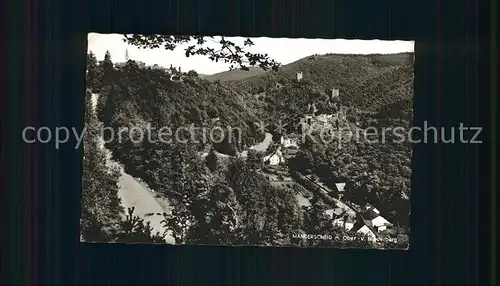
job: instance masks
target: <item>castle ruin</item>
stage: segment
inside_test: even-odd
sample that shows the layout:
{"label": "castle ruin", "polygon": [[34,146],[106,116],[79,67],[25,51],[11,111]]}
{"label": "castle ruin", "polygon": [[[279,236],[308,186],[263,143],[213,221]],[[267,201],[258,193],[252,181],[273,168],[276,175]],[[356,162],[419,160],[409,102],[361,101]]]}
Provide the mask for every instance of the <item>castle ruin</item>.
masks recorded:
{"label": "castle ruin", "polygon": [[339,96],[339,89],[332,88],[331,93],[331,99],[338,98]]}
{"label": "castle ruin", "polygon": [[303,76],[302,72],[297,72],[296,77],[297,77],[297,81],[300,82],[302,80]]}

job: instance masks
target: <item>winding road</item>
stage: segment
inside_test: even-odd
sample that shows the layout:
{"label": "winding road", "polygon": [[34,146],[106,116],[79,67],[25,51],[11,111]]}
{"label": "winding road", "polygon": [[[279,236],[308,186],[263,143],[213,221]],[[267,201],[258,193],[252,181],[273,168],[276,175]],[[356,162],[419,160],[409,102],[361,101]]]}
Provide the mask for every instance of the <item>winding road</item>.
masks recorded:
{"label": "winding road", "polygon": [[[158,232],[162,233],[166,233],[166,242],[170,244],[175,244],[175,241],[168,230],[162,225],[163,216],[159,215],[146,215],[149,214],[156,214],[170,211],[163,208],[158,202],[153,191],[141,184],[139,180],[126,173],[121,165],[112,159],[111,151],[105,148],[104,141],[101,137],[101,141],[99,145],[106,154],[107,159],[106,163],[108,167],[116,166],[120,169],[121,175],[118,182],[119,189],[118,194],[121,200],[122,205],[126,209],[134,207],[134,214],[144,219],[144,221],[150,223],[154,233]],[[272,142],[272,135],[267,132],[263,141],[249,148],[255,150],[265,152]],[[99,94],[92,94],[91,100],[94,112],[97,104]],[[244,157],[248,156],[246,150],[239,154]],[[225,156],[230,157],[229,155],[218,153],[219,156]],[[202,154],[207,155],[208,153]]]}
{"label": "winding road", "polygon": [[[268,149],[272,142],[272,134],[268,133],[266,133],[263,141],[249,148],[250,150],[254,150],[260,152],[264,152]],[[246,157],[248,153],[247,149],[240,154],[242,157]]]}
{"label": "winding road", "polygon": [[[170,210],[164,210],[154,197],[154,193],[149,189],[140,184],[137,180],[130,175],[124,172],[124,168],[118,163],[112,160],[111,152],[104,147],[104,142],[101,137],[100,148],[106,152],[107,158],[107,166],[118,166],[122,172],[118,182],[119,189],[118,194],[121,200],[123,206],[126,210],[131,207],[135,207],[134,214],[144,219],[144,221],[150,223],[154,233],[158,232],[162,233],[166,233],[166,242],[170,244],[175,244],[175,241],[171,235],[161,223],[163,216],[159,215],[146,216],[146,214],[166,212]],[[92,103],[94,111],[97,103],[98,95],[96,94],[92,94]]]}
{"label": "winding road", "polygon": [[[272,142],[272,134],[270,133],[266,133],[263,141],[248,148],[250,150],[254,150],[260,152],[264,152],[268,149]],[[220,157],[229,158],[234,156],[229,155],[225,154],[215,151],[215,154]],[[246,158],[248,154],[248,150],[245,150],[240,153],[237,156],[244,158]],[[206,157],[209,153],[205,152],[201,154],[202,157]]]}

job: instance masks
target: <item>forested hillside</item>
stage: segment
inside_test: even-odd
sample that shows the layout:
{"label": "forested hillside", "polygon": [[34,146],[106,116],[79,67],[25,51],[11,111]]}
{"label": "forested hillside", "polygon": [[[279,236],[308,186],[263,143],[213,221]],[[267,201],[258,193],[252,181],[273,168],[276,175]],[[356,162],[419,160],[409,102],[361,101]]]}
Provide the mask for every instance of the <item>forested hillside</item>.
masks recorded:
{"label": "forested hillside", "polygon": [[205,75],[201,77],[212,82],[219,81],[223,82],[232,81],[239,81],[247,78],[265,73],[266,71],[261,68],[255,67],[253,67],[248,70],[243,70],[237,69],[214,74],[210,75]]}
{"label": "forested hillside", "polygon": [[405,66],[412,67],[413,63],[413,54],[407,53],[387,55],[353,55],[337,54],[313,55],[281,67],[278,71],[270,71],[259,75],[244,79],[237,84],[238,88],[251,92],[256,93],[260,90],[274,86],[276,82],[290,83],[295,79],[295,73],[299,71],[303,73],[304,79],[308,79],[322,85],[326,90],[334,87],[341,90],[343,94],[354,94],[354,92],[350,93],[354,88],[364,84],[371,79],[384,73]]}
{"label": "forested hillside", "polygon": [[[180,74],[176,80],[164,70],[141,67],[131,60],[120,66],[114,65],[109,55],[99,64],[93,55],[89,53],[87,86],[94,92],[100,94],[98,110],[100,119],[104,125],[117,129],[121,127],[167,127],[175,129],[190,126],[234,126],[242,130],[240,142],[236,134],[222,134],[226,139],[221,144],[195,143],[190,144],[141,142],[136,144],[126,136],[119,142],[110,142],[107,146],[113,153],[114,158],[124,164],[127,172],[144,180],[147,184],[173,201],[175,206],[172,216],[166,219],[178,243],[223,243],[228,242],[244,244],[285,245],[293,244],[289,234],[302,230],[325,230],[327,223],[320,213],[322,202],[315,202],[317,209],[300,210],[294,198],[295,189],[286,185],[278,187],[272,185],[259,173],[261,158],[242,160],[234,157],[224,165],[212,154],[203,159],[198,156],[199,152],[213,147],[220,152],[232,155],[263,139],[264,135],[254,123],[262,121],[273,124],[279,120],[288,123],[287,132],[294,133],[301,118],[313,108],[319,114],[334,114],[342,110],[346,111],[349,123],[360,128],[410,126],[412,118],[413,74],[413,54],[379,55],[314,55],[281,67],[278,71],[270,71],[247,77],[240,75],[246,71],[220,73],[215,81],[204,80],[194,72]],[[346,182],[351,194],[346,198],[354,203],[368,201],[399,222],[407,232],[409,226],[409,205],[411,166],[411,145],[407,143],[391,143],[343,142],[340,150],[338,142],[322,143],[305,142],[289,165],[293,170],[312,172],[326,182]],[[331,88],[340,89],[340,98],[331,98]],[[296,75],[299,71],[303,73],[304,80],[297,82]],[[152,131],[153,138],[157,138],[158,132]],[[331,243],[345,246],[345,242]]]}

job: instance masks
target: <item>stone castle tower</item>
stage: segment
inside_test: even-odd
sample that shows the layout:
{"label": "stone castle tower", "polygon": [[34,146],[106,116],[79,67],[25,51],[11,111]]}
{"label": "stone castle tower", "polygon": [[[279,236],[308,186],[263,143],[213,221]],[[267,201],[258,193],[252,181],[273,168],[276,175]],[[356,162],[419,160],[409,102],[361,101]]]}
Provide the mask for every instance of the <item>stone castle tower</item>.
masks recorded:
{"label": "stone castle tower", "polygon": [[300,82],[302,80],[303,76],[302,72],[297,72],[296,77],[297,77],[297,81]]}
{"label": "stone castle tower", "polygon": [[339,89],[332,88],[331,93],[331,99],[338,98],[339,96]]}

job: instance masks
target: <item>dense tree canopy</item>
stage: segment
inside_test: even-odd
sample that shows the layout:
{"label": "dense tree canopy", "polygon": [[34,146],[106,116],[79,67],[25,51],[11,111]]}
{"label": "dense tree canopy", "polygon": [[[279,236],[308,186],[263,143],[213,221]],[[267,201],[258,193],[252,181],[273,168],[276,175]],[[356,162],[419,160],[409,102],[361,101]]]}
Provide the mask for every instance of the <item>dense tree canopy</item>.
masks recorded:
{"label": "dense tree canopy", "polygon": [[117,170],[110,170],[106,165],[106,155],[99,147],[99,123],[92,109],[91,100],[91,92],[87,90],[85,123],[86,133],[84,144],[83,174],[82,181],[83,188],[82,195],[82,208],[81,225],[83,238],[87,240],[105,240],[115,231],[116,223],[120,220],[121,208],[117,192],[118,192],[117,182],[119,174]]}
{"label": "dense tree canopy", "polygon": [[86,131],[84,139],[84,151],[82,185],[81,235],[83,240],[88,241],[145,242],[160,242],[164,241],[162,234],[153,234],[150,226],[144,223],[144,220],[138,217],[133,214],[133,209],[128,210],[127,216],[123,219],[123,211],[118,194],[118,187],[117,185],[120,172],[117,168],[111,168],[106,165],[106,155],[103,150],[99,148],[100,138],[99,123],[92,107],[90,90],[88,90],[86,100],[85,125]]}
{"label": "dense tree canopy", "polygon": [[[412,69],[407,62],[407,54],[395,55],[350,56],[336,55],[313,56],[277,69],[279,65],[264,55],[254,55],[224,38],[137,35],[124,37],[128,43],[141,47],[163,47],[170,50],[181,44],[195,42],[186,51],[186,56],[205,55],[215,61],[222,60],[244,70],[251,66],[258,66],[271,71],[234,82],[210,82],[191,70],[178,80],[172,80],[168,71],[139,65],[133,60],[119,66],[113,64],[110,54],[106,53],[104,60],[98,64],[94,55],[89,53],[87,79],[90,90],[100,93],[97,109],[99,120],[116,131],[121,127],[149,129],[152,140],[133,140],[133,134],[123,133],[120,142],[112,141],[106,145],[113,153],[113,158],[123,164],[126,172],[141,179],[173,204],[172,213],[164,213],[165,221],[177,243],[286,245],[293,244],[350,246],[344,241],[302,241],[297,235],[303,233],[335,233],[341,235],[345,232],[333,225],[323,213],[330,200],[320,197],[312,200],[312,206],[302,209],[298,206],[295,187],[271,184],[263,172],[262,154],[249,149],[247,158],[221,156],[217,153],[236,155],[264,138],[264,133],[254,123],[264,120],[268,123],[287,122],[286,133],[300,132],[299,120],[312,110],[319,114],[347,115],[347,121],[332,126],[364,129],[403,126],[410,126],[412,117],[411,96]],[[298,173],[312,173],[322,182],[333,187],[335,182],[346,182],[346,200],[354,204],[373,203],[390,219],[399,222],[402,236],[408,231],[411,166],[411,145],[407,143],[393,143],[394,135],[389,134],[385,142],[370,143],[362,140],[319,142],[306,137],[295,157],[288,161],[288,167]],[[151,228],[131,213],[124,219],[117,195],[117,182],[119,174],[106,167],[104,154],[96,146],[98,121],[95,114],[87,112],[86,123],[89,129],[85,140],[84,179],[82,230],[88,239],[103,237],[117,241],[162,241],[163,237],[151,233]],[[181,127],[220,127],[222,142],[192,142],[190,133],[179,136],[188,143],[173,140],[160,142],[159,128],[168,127],[173,135]],[[305,79],[300,82],[295,81],[295,71],[303,71]],[[221,49],[204,47],[207,40],[213,40]],[[340,88],[340,98],[331,98],[332,87]],[[239,128],[242,133],[226,130],[230,126]],[[192,134],[204,137],[199,129]],[[204,159],[199,154],[209,152]],[[89,102],[86,110],[92,110]]]}

